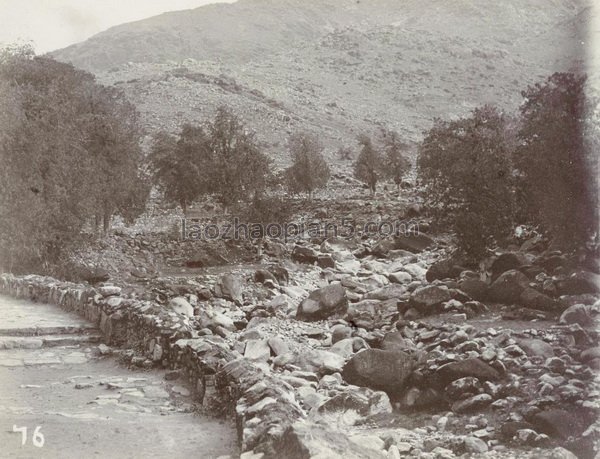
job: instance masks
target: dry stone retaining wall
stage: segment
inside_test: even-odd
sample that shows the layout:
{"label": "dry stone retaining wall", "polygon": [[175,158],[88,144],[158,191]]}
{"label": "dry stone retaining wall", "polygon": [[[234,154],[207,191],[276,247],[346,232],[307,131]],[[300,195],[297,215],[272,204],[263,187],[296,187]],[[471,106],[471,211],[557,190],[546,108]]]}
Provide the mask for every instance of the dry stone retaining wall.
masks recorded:
{"label": "dry stone retaining wall", "polygon": [[[213,411],[234,415],[237,421],[238,437],[242,451],[248,452],[241,457],[261,458],[277,457],[276,450],[281,447],[281,439],[292,434],[306,416],[296,400],[292,387],[243,358],[218,336],[193,337],[193,330],[186,318],[155,303],[122,297],[117,294],[101,295],[102,288],[96,289],[87,285],[59,281],[53,278],[35,275],[17,276],[3,273],[0,277],[0,293],[28,300],[53,304],[84,317],[100,328],[107,344],[125,346],[134,349],[143,363],[157,364],[167,368],[180,369],[191,383],[196,400],[201,403],[212,403]],[[295,457],[308,457],[310,448],[301,447]],[[206,397],[207,389],[215,396]]]}

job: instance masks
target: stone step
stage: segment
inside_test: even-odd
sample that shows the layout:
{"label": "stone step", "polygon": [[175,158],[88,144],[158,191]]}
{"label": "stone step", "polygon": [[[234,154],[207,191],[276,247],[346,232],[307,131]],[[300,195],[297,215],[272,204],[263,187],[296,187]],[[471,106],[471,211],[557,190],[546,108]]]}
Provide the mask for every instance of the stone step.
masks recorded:
{"label": "stone step", "polygon": [[92,333],[88,334],[75,334],[69,335],[65,334],[53,335],[25,336],[0,336],[0,350],[13,349],[36,349],[61,346],[67,346],[78,345],[88,343],[99,343],[102,339],[102,335],[98,333]]}
{"label": "stone step", "polygon": [[45,335],[67,335],[96,333],[99,331],[92,325],[76,325],[74,326],[44,326],[1,328],[0,329],[0,337],[35,337]]}

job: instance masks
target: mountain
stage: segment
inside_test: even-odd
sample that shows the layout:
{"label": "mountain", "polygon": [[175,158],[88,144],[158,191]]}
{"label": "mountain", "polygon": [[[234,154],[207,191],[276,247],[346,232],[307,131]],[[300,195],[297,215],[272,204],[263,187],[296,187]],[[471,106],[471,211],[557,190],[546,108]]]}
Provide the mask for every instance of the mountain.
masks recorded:
{"label": "mountain", "polygon": [[489,102],[512,112],[519,106],[522,89],[556,71],[585,69],[585,37],[592,9],[578,0],[332,0],[241,0],[232,4],[214,4],[191,10],[173,12],[109,29],[83,42],[52,53],[55,58],[94,72],[100,82],[121,87],[141,111],[149,134],[159,129],[176,130],[183,122],[199,122],[211,116],[218,105],[229,104],[256,133],[266,149],[279,159],[285,159],[285,139],[295,130],[314,131],[331,152],[343,145],[352,145],[360,132],[380,135],[382,128],[396,130],[409,141],[417,141],[435,118],[462,116],[475,107]]}

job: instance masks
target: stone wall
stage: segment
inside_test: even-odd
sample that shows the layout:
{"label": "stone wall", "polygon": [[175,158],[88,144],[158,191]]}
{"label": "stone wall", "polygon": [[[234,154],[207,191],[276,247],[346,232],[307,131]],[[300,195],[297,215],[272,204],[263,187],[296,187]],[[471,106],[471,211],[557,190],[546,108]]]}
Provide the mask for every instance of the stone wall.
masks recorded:
{"label": "stone wall", "polygon": [[[1,274],[0,279],[0,293],[37,302],[55,304],[68,311],[75,312],[94,323],[102,332],[107,344],[127,347],[135,350],[137,362],[182,370],[191,385],[195,399],[200,403],[210,406],[212,412],[235,416],[241,450],[246,453],[241,457],[261,458],[277,457],[276,450],[283,437],[293,431],[292,425],[307,417],[295,398],[293,388],[273,375],[267,374],[258,366],[243,358],[218,336],[193,337],[194,333],[188,319],[153,302],[121,297],[117,286],[93,288],[88,285],[59,281],[53,278],[34,275],[16,277],[10,274]],[[296,457],[307,457],[308,450],[301,448]]]}

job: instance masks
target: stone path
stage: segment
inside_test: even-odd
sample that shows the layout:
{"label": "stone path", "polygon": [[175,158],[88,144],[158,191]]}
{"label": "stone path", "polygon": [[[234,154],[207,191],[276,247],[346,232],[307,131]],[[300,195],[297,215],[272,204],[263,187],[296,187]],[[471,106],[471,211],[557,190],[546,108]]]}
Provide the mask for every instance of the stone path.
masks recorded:
{"label": "stone path", "polygon": [[37,304],[0,296],[0,458],[85,458],[89,457],[132,458],[192,457],[211,458],[227,455],[236,456],[237,451],[235,431],[230,424],[196,414],[186,386],[178,379],[165,380],[163,371],[134,371],[119,365],[115,357],[99,352],[98,346],[100,334],[87,322],[52,305]]}

